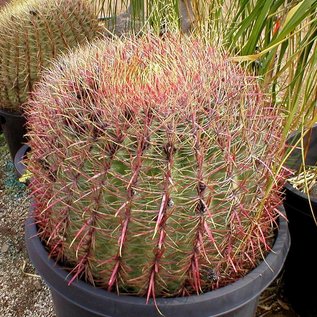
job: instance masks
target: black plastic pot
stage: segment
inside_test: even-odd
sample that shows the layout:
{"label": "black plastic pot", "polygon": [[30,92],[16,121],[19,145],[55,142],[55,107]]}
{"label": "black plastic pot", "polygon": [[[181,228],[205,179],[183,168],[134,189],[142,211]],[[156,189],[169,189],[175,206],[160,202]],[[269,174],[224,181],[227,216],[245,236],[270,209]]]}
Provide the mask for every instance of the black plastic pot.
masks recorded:
{"label": "black plastic pot", "polygon": [[[302,317],[317,317],[317,295],[316,291],[317,277],[315,270],[317,266],[316,254],[317,238],[317,225],[314,218],[317,219],[317,198],[310,198],[312,209],[311,209],[307,195],[294,188],[291,184],[287,183],[285,187],[285,193],[284,206],[289,222],[289,229],[292,241],[289,253],[286,260],[284,274],[285,294],[296,312]],[[314,126],[304,142],[308,144],[305,165],[315,165],[317,162],[317,126]],[[291,154],[290,160],[287,162],[287,166],[297,171],[301,165],[302,161],[300,147]],[[291,143],[299,137],[299,134],[294,133],[289,139],[287,143]]]}
{"label": "black plastic pot", "polygon": [[15,157],[14,158],[14,164],[18,177],[21,177],[24,173],[26,169],[26,167],[23,161],[26,157],[27,153],[31,150],[29,146],[26,144],[24,144],[16,153]]}
{"label": "black plastic pot", "polygon": [[[128,296],[120,296],[92,286],[82,281],[75,281],[69,287],[67,282],[70,278],[65,270],[48,257],[48,253],[37,236],[37,229],[31,212],[26,222],[25,232],[26,243],[29,256],[37,271],[43,278],[50,288],[57,317],[68,317],[72,316],[89,317],[161,317],[154,304],[146,302],[144,298]],[[277,237],[272,251],[260,265],[244,277],[228,286],[204,294],[178,298],[157,298],[158,307],[165,317],[209,317],[214,316],[233,317],[250,317],[255,315],[259,297],[263,290],[271,284],[282,268],[290,245],[289,233],[286,221],[281,219]]]}
{"label": "black plastic pot", "polygon": [[4,110],[0,110],[0,122],[1,128],[8,146],[9,150],[12,159],[13,161],[17,152],[20,148],[26,141],[26,136],[25,138],[26,130],[25,126],[26,120],[22,114],[9,112]]}

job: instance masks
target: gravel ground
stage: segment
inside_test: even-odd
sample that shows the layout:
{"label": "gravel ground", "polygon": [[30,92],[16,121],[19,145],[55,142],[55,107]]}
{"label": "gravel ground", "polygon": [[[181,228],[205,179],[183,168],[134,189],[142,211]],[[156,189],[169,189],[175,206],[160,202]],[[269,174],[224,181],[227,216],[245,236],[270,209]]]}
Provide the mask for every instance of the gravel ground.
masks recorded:
{"label": "gravel ground", "polygon": [[24,241],[24,221],[28,212],[29,202],[27,198],[25,186],[17,181],[13,166],[2,137],[0,134],[0,268],[0,317],[55,317],[52,307],[50,294],[47,286],[43,284],[42,280],[35,274],[33,266],[29,263]]}
{"label": "gravel ground", "polygon": [[[18,181],[3,137],[0,133],[0,268],[0,317],[56,317],[53,310],[50,293],[48,288],[36,273],[28,258],[24,241],[24,223],[29,207],[29,201],[27,197],[27,188]],[[262,295],[259,303],[256,317],[299,317],[293,311],[283,296],[283,291],[282,274],[265,291]]]}

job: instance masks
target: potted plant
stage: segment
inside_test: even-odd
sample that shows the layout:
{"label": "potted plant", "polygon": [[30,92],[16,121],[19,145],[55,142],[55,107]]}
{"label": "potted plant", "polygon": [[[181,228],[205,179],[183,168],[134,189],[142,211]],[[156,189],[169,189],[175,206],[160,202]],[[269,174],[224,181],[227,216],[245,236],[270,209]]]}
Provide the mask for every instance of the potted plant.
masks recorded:
{"label": "potted plant", "polygon": [[[207,1],[191,0],[190,4],[192,9],[194,21],[191,28],[196,32],[200,30],[200,23],[204,32],[208,31],[212,35],[216,34],[216,41],[220,36],[224,41],[227,49],[239,55],[236,59],[240,61],[246,60],[262,79],[263,90],[269,93],[271,97],[285,112],[284,130],[282,134],[286,141],[290,131],[300,131],[302,125],[308,127],[317,122],[316,113],[316,56],[317,24],[316,14],[317,2],[312,0],[298,1],[227,1]],[[293,206],[285,209],[292,208],[294,217],[290,215],[291,227],[291,238],[293,242],[286,266],[289,273],[288,265],[293,262],[291,273],[282,275],[287,279],[285,290],[289,293],[293,288],[293,300],[300,302],[302,307],[309,307],[305,303],[309,297],[312,305],[315,301],[314,293],[310,291],[310,285],[315,284],[316,280],[314,274],[310,274],[308,278],[304,278],[299,272],[303,272],[315,263],[310,248],[316,240],[315,226],[309,202],[314,206],[314,198],[293,189],[288,181],[285,187],[287,195],[284,204],[293,205],[294,201],[289,200],[291,190],[296,201],[300,198],[301,209],[305,208],[306,219],[298,220]],[[165,18],[165,14],[160,12],[155,16],[156,1],[149,1],[147,6],[142,7],[139,12],[141,13],[131,17],[138,22],[145,15],[156,17],[155,21],[161,22],[168,20],[170,25],[169,16],[178,16],[177,6],[172,6],[177,11]],[[108,16],[116,14],[114,5],[108,12]],[[103,7],[107,9],[107,2],[99,0]],[[300,252],[296,256],[295,245]],[[311,314],[317,315],[315,307]],[[178,4],[183,3],[189,3],[186,1],[178,1]],[[298,174],[298,169],[294,169],[295,174]],[[306,221],[311,229],[307,229]],[[138,2],[132,2],[136,7]],[[305,312],[301,308],[301,315]],[[302,176],[306,174],[304,170]],[[303,210],[299,214],[303,214]]]}
{"label": "potted plant", "polygon": [[273,280],[282,268],[289,246],[287,225],[281,207],[280,191],[283,185],[284,173],[282,166],[283,148],[280,138],[282,115],[279,109],[268,103],[255,78],[230,61],[226,54],[194,37],[168,34],[163,39],[146,33],[138,38],[106,39],[83,48],[59,60],[56,66],[47,71],[26,108],[30,151],[26,164],[31,175],[30,186],[33,202],[33,208],[26,226],[26,241],[29,255],[35,267],[50,287],[57,316],[164,316],[254,316],[259,295]]}
{"label": "potted plant", "polygon": [[286,162],[286,166],[293,172],[293,176],[289,178],[285,186],[285,194],[284,205],[289,222],[289,226],[292,244],[285,265],[284,275],[285,287],[285,292],[289,301],[297,312],[303,317],[317,316],[317,308],[315,294],[308,286],[317,283],[317,278],[313,274],[309,276],[309,282],[298,273],[307,270],[307,267],[314,266],[316,260],[311,248],[317,241],[317,208],[316,181],[317,177],[316,172],[317,153],[316,149],[317,135],[317,127],[315,124],[313,127],[292,133],[288,139],[288,143],[290,146],[290,154]]}
{"label": "potted plant", "polygon": [[[302,1],[298,3],[286,3],[282,1],[255,1],[252,9],[242,3],[237,18],[233,19],[229,32],[228,43],[236,45],[240,44],[242,56],[240,60],[244,58],[249,61],[256,62],[256,71],[263,76],[263,84],[271,88],[271,94],[276,101],[285,111],[285,118],[283,136],[287,142],[295,146],[286,164],[293,171],[296,183],[300,176],[306,185],[309,172],[308,165],[316,165],[314,142],[316,141],[315,128],[311,129],[312,125],[317,122],[316,113],[316,32],[317,28],[316,17],[317,1]],[[316,213],[314,197],[294,188],[291,177],[284,187],[285,195],[284,205],[289,223],[290,234],[292,243],[284,268],[283,277],[283,292],[287,295],[288,301],[301,317],[316,316],[317,312],[315,294],[311,289],[311,285],[315,285],[317,281],[315,274],[308,274],[306,278],[300,273],[307,272],[309,267],[314,267],[315,259],[312,249],[317,241],[316,222],[315,224]],[[290,131],[297,131],[290,135]],[[302,164],[304,157],[306,162]]]}
{"label": "potted plant", "polygon": [[[93,0],[98,15],[108,30],[119,36],[126,34],[142,32],[145,28],[150,28],[158,34],[162,35],[168,30],[178,30],[184,33],[192,31],[197,25],[199,20],[205,20],[212,10],[215,5],[203,4],[196,0],[166,0],[163,2],[159,0],[131,1],[119,1],[114,4],[110,1],[98,0]],[[198,12],[200,12],[199,17],[197,16]]]}
{"label": "potted plant", "polygon": [[92,39],[97,35],[100,29],[93,5],[89,1],[81,0],[28,0],[24,1],[14,1],[1,8],[0,17],[0,122],[12,159],[22,144],[26,142],[25,135],[25,119],[20,106],[26,102],[35,82],[39,79],[42,70],[50,65],[52,59],[68,49]]}

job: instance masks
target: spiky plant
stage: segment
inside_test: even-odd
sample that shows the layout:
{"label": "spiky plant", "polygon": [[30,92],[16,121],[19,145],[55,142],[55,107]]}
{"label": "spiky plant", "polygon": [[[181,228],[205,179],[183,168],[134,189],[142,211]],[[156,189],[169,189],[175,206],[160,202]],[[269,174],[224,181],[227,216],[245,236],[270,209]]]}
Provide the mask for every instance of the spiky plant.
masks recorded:
{"label": "spiky plant", "polygon": [[81,44],[95,37],[100,30],[93,6],[88,0],[27,0],[23,1],[14,1],[6,5],[0,12],[0,107],[12,111],[19,112],[21,104],[27,100],[29,92],[32,91],[33,84],[38,80],[42,69],[48,66],[51,60],[69,48]]}
{"label": "spiky plant", "polygon": [[281,113],[265,101],[265,95],[259,90],[257,79],[247,74],[221,51],[192,37],[178,37],[169,35],[162,39],[147,35],[141,38],[100,41],[62,59],[46,73],[27,109],[31,153],[27,164],[32,176],[31,187],[40,237],[49,248],[51,256],[68,267],[73,275],[72,281],[79,277],[108,290],[149,297],[162,296],[177,296],[205,292],[231,283],[255,267],[269,250],[273,240],[280,201],[279,190],[283,176],[278,168],[282,152],[280,147]]}
{"label": "spiky plant", "polygon": [[158,34],[164,33],[167,31],[177,30],[186,33],[194,30],[199,32],[206,28],[207,17],[211,17],[212,11],[220,5],[210,1],[188,0],[133,0],[129,1],[125,0],[91,0],[95,7],[98,14],[108,30],[118,35],[134,32],[143,32],[150,29]]}

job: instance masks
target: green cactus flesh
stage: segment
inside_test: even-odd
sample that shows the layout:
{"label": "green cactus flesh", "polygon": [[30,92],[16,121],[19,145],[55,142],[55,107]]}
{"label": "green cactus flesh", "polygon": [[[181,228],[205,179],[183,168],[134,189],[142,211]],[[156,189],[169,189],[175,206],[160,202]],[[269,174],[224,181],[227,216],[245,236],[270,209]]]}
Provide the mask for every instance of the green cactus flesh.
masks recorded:
{"label": "green cactus flesh", "polygon": [[25,1],[18,1],[6,5],[0,12],[0,107],[6,109],[17,112],[21,111],[20,107],[27,99],[35,82],[39,79],[41,70],[49,66],[50,61],[57,56],[68,49],[84,43],[94,38],[100,31],[97,18],[94,13],[93,5],[89,1],[81,0],[27,0]]}
{"label": "green cactus flesh", "polygon": [[229,61],[227,56],[191,37],[177,38],[171,35],[163,40],[147,35],[141,38],[101,41],[60,60],[56,67],[47,72],[27,110],[31,153],[27,167],[33,174],[31,186],[40,235],[51,251],[52,256],[70,268],[74,279],[79,277],[108,290],[148,297],[185,295],[204,292],[230,283],[253,268],[268,250],[274,237],[273,229],[278,212],[281,173],[276,174],[275,185],[270,187],[275,166],[281,160],[280,141],[281,114],[267,103],[254,78]]}

